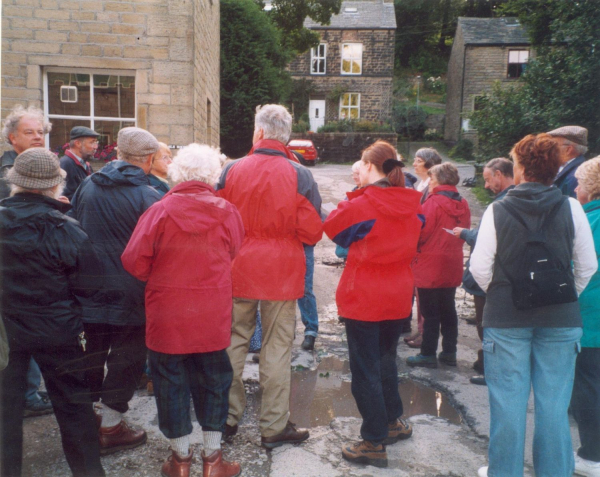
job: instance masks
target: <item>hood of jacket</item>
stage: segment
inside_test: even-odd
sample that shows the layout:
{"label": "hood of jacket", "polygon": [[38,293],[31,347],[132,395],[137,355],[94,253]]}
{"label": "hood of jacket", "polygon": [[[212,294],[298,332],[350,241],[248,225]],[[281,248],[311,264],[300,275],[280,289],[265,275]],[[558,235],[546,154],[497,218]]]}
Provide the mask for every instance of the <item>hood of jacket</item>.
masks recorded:
{"label": "hood of jacket", "polygon": [[384,215],[398,218],[405,217],[414,216],[417,212],[420,206],[420,200],[421,194],[414,190],[401,187],[394,187],[385,182],[388,179],[384,179],[368,186],[358,189],[347,194],[348,198],[351,199],[364,195],[371,205],[379,212]]}
{"label": "hood of jacket", "polygon": [[0,202],[0,230],[4,240],[18,243],[20,249],[26,252],[37,249],[40,243],[44,242],[48,233],[55,228],[61,226],[70,219],[64,215],[72,206],[51,198],[32,193],[19,193]]}
{"label": "hood of jacket", "polygon": [[435,201],[440,208],[448,215],[451,217],[458,218],[464,215],[468,207],[467,202],[463,200],[455,186],[445,185],[441,185],[434,188],[427,197],[426,201]]}
{"label": "hood of jacket", "polygon": [[201,235],[223,223],[231,213],[227,206],[228,202],[216,196],[214,188],[207,184],[199,181],[188,181],[179,184],[169,191],[160,202],[169,216],[181,230],[187,233]]}
{"label": "hood of jacket", "polygon": [[122,160],[117,160],[107,163],[102,169],[91,176],[91,180],[96,184],[107,187],[112,187],[126,185],[138,186],[143,185],[149,185],[148,177],[142,168],[139,167]]}
{"label": "hood of jacket", "polygon": [[521,213],[525,215],[536,216],[542,215],[546,213],[561,200],[563,194],[557,187],[549,186],[534,182],[526,182],[518,185],[509,191],[506,196],[511,198],[511,204]]}

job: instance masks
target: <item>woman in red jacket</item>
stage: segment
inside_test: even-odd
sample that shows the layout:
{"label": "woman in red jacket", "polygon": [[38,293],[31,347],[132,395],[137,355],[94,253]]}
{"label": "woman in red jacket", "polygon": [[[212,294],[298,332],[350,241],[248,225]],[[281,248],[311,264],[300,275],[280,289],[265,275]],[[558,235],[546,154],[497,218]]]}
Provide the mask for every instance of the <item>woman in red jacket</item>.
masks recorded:
{"label": "woman in red jacket", "polygon": [[242,220],[236,208],[224,199],[218,198],[212,186],[217,180],[221,170],[218,150],[205,145],[192,144],[182,149],[169,167],[169,175],[176,186],[142,215],[122,256],[123,266],[130,274],[147,283],[145,291],[146,319],[146,341],[158,412],[159,427],[165,436],[170,439],[173,452],[162,468],[163,477],[188,477],[192,458],[188,437],[192,430],[190,415],[190,394],[193,400],[195,412],[203,431],[204,447],[202,454],[204,475],[235,476],[240,474],[240,465],[223,461],[220,443],[228,412],[228,396],[233,374],[226,348],[230,345],[232,302],[231,262],[240,248],[244,234]]}
{"label": "woman in red jacket", "polygon": [[[420,354],[407,358],[407,365],[415,366],[437,367],[437,360],[452,366],[456,366],[456,353],[458,330],[458,321],[455,306],[455,289],[461,284],[463,272],[463,240],[454,236],[453,231],[454,227],[470,228],[470,211],[466,200],[460,196],[456,188],[459,181],[459,175],[455,166],[448,162],[434,166],[429,170],[430,180],[429,188],[430,193],[423,204],[423,210],[426,220],[419,242],[419,252],[413,264],[413,269],[419,300],[420,309],[424,317],[423,339]],[[442,352],[436,357],[440,328],[442,336]]]}
{"label": "woman in red jacket", "polygon": [[402,419],[403,407],[398,390],[396,352],[404,318],[410,316],[414,283],[411,267],[423,221],[421,214],[420,192],[404,188],[404,178],[395,148],[383,141],[378,141],[363,152],[359,171],[361,188],[347,194],[349,200],[340,202],[337,209],[330,214],[324,225],[324,231],[336,244],[349,249],[347,263],[337,288],[336,299],[339,314],[345,322],[352,376],[352,392],[363,420],[361,431],[362,442],[342,447],[342,455],[346,460],[383,467],[387,466],[386,445],[411,436],[412,427]]}

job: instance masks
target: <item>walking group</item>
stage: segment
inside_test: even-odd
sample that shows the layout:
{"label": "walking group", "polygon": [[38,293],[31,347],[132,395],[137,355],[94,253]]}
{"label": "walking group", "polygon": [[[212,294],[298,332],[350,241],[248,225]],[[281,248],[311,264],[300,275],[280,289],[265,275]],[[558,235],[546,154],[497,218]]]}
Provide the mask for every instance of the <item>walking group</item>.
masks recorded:
{"label": "walking group", "polygon": [[[2,476],[21,476],[23,445],[23,418],[31,363],[39,365],[60,430],[66,460],[74,476],[103,476],[100,456],[144,445],[147,433],[124,419],[146,366],[153,384],[160,430],[170,442],[171,453],[160,469],[164,477],[189,477],[193,460],[191,402],[203,436],[201,456],[204,477],[240,476],[241,465],[224,459],[222,444],[234,445],[247,402],[242,375],[259,314],[262,330],[259,361],[261,445],[267,449],[304,442],[310,434],[290,421],[291,354],[296,326],[296,301],[305,300],[301,310],[306,329],[302,349],[313,350],[318,326],[312,283],[315,246],[325,232],[347,261],[336,291],[337,310],[346,332],[354,398],[363,420],[358,441],[342,445],[342,457],[351,462],[387,467],[387,446],[411,437],[413,429],[406,419],[398,389],[397,350],[401,334],[409,329],[414,301],[418,304],[418,332],[405,340],[421,352],[407,359],[408,366],[457,366],[458,320],[454,300],[458,285],[473,293],[482,348],[475,367],[481,374],[474,382],[488,385],[491,417],[489,466],[479,470],[479,476],[522,476],[527,405],[532,385],[535,399],[534,464],[537,476],[571,476],[574,468],[583,475],[600,476],[600,276],[596,274],[600,244],[600,157],[584,162],[588,131],[575,125],[523,138],[511,151],[512,162],[500,157],[487,163],[483,172],[486,186],[496,194],[496,201],[486,210],[479,228],[471,230],[470,209],[458,190],[459,170],[430,147],[417,150],[414,163],[416,177],[403,171],[404,164],[393,146],[381,140],[366,148],[352,170],[357,186],[325,219],[316,181],[287,147],[293,118],[282,105],[257,107],[252,149],[244,158],[225,162],[218,149],[196,143],[182,148],[175,157],[149,132],[132,126],[120,130],[117,141],[118,157],[94,174],[88,162],[98,147],[98,133],[80,125],[71,130],[70,148],[60,160],[43,146],[50,126],[39,109],[16,107],[5,121],[3,134],[14,150],[1,157],[5,198],[0,204],[0,249],[2,264],[2,316],[8,340],[8,364],[0,374],[0,455]],[[580,429],[581,449],[573,456],[568,417],[569,404]],[[464,241],[474,248],[466,268],[462,265]]]}

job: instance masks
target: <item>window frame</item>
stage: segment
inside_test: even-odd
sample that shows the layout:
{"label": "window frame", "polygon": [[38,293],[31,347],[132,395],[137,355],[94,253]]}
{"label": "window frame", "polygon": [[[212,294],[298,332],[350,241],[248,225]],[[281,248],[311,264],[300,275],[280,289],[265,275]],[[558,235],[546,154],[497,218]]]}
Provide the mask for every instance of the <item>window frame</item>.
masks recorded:
{"label": "window frame", "polygon": [[[316,47],[312,47],[310,51],[310,75],[325,75],[327,72],[327,43],[321,43]],[[313,71],[313,60],[320,60],[323,59],[324,71],[322,72],[317,72]],[[323,45],[323,56],[318,55],[314,55],[315,49],[319,48]]]}
{"label": "window frame", "polygon": [[[52,119],[67,119],[89,121],[91,130],[94,130],[95,121],[126,122],[133,122],[137,127],[137,120],[138,98],[137,89],[135,89],[134,96],[135,100],[134,105],[134,117],[114,117],[94,116],[94,110],[95,106],[94,101],[94,75],[109,75],[132,76],[137,80],[136,70],[121,70],[90,68],[52,67],[43,68],[43,108],[44,116],[51,122]],[[75,115],[49,114],[49,94],[48,73],[61,73],[84,74],[90,75],[90,116]],[[45,139],[46,149],[50,150],[50,133],[47,133]]]}
{"label": "window frame", "polygon": [[[341,60],[340,69],[341,75],[359,76],[363,74],[363,67],[362,63],[363,53],[363,43],[355,42],[344,42],[341,46],[341,50],[340,54]],[[356,59],[352,57],[348,58],[345,58],[344,53],[344,45],[360,45],[360,58]],[[351,66],[353,61],[357,61],[360,66],[360,72],[358,73],[348,72],[344,72],[344,60],[349,60]]]}
{"label": "window frame", "polygon": [[[524,48],[514,48],[508,50],[507,65],[507,70],[506,77],[507,79],[516,80],[520,78],[524,72],[523,67],[519,68],[519,76],[510,76],[510,65],[527,65],[530,57],[530,49]],[[527,61],[521,62],[511,62],[510,60],[511,52],[517,52],[520,57],[520,53],[527,52]]]}
{"label": "window frame", "polygon": [[[354,120],[350,115],[352,109],[356,109],[358,112],[356,120],[360,120],[360,107],[361,93],[357,92],[346,92],[340,95],[338,116],[341,121],[343,119]],[[357,105],[352,107],[351,102],[351,96],[349,97],[348,106],[343,106],[343,99],[345,95],[357,95]],[[342,109],[348,108],[348,117],[342,117]]]}

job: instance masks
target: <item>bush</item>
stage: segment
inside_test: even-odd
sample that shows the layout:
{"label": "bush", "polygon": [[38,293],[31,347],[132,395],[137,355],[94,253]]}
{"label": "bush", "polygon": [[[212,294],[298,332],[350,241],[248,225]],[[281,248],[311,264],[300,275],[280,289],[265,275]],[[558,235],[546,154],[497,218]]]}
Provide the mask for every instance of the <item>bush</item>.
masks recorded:
{"label": "bush", "polygon": [[292,127],[292,132],[295,133],[300,133],[304,134],[310,129],[310,125],[309,123],[302,120],[297,121],[299,122],[293,124]]}
{"label": "bush", "polygon": [[425,123],[428,115],[423,109],[406,103],[397,102],[393,107],[392,112],[392,124],[396,133],[405,138],[412,139],[410,140],[422,139],[426,128]]}
{"label": "bush", "polygon": [[423,138],[424,140],[431,141],[438,141],[443,139],[443,134],[439,131],[436,129],[427,129],[424,133]]}
{"label": "bush", "polygon": [[455,146],[451,148],[449,152],[449,156],[454,159],[461,159],[466,161],[470,161],[474,159],[474,153],[473,155],[474,145],[470,140],[466,139],[460,139]]}
{"label": "bush", "polygon": [[390,124],[383,122],[377,122],[366,120],[360,120],[356,121],[345,119],[338,121],[331,121],[318,128],[318,133],[349,132],[393,132]]}

